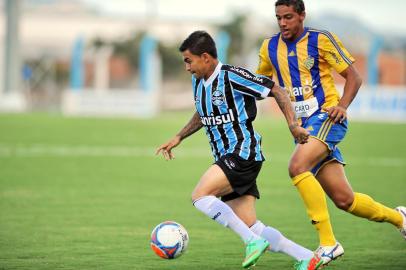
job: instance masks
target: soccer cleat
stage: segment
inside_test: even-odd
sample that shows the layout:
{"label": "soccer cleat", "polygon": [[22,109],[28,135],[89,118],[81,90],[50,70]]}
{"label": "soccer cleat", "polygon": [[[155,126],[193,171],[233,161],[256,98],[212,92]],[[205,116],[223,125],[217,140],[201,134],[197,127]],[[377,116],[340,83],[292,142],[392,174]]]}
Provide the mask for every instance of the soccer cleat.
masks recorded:
{"label": "soccer cleat", "polygon": [[246,255],[242,265],[244,268],[248,268],[251,266],[255,265],[261,255],[266,251],[270,244],[267,240],[260,238],[260,239],[249,241],[246,247]]}
{"label": "soccer cleat", "polygon": [[403,223],[402,228],[399,229],[399,230],[403,237],[404,238],[406,239],[406,207],[400,206],[398,207],[396,207],[395,210],[399,212],[401,215],[403,219]]}
{"label": "soccer cleat", "polygon": [[310,259],[298,261],[295,263],[294,268],[296,270],[316,270],[323,265],[323,262],[321,258],[316,255]]}
{"label": "soccer cleat", "polygon": [[339,242],[335,242],[337,243],[333,246],[319,246],[317,250],[315,252],[318,257],[320,257],[323,262],[323,265],[327,265],[328,264],[333,260],[337,259],[338,258],[344,254],[344,250],[342,246]]}

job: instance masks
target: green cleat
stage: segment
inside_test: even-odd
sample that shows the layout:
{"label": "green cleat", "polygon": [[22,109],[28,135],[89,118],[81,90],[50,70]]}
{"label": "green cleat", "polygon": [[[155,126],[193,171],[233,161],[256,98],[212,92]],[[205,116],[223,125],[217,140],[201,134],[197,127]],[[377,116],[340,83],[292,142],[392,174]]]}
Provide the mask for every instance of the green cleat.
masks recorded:
{"label": "green cleat", "polygon": [[251,266],[255,265],[259,258],[266,250],[269,246],[270,245],[268,241],[264,239],[260,238],[261,239],[254,240],[249,242],[246,247],[246,255],[242,265],[244,268],[248,268]]}
{"label": "green cleat", "polygon": [[294,268],[296,270],[316,270],[320,267],[322,266],[323,262],[320,257],[319,258],[316,254],[313,258],[306,260],[302,260],[295,263]]}

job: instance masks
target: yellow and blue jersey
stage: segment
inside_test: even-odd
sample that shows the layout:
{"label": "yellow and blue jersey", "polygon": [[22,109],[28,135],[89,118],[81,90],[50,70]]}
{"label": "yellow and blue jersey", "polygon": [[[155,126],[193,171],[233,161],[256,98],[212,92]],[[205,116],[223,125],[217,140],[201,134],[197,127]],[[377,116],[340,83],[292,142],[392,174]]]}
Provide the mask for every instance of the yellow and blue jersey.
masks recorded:
{"label": "yellow and blue jersey", "polygon": [[322,30],[318,30],[306,27],[302,35],[294,41],[284,40],[279,33],[263,41],[259,54],[260,60],[256,73],[270,77],[277,78],[279,85],[285,89],[289,94],[294,107],[297,118],[303,121],[312,115],[321,110],[338,104],[340,97],[333,80],[332,69],[340,73],[350,66],[355,60],[344,47],[342,43],[335,34]]}

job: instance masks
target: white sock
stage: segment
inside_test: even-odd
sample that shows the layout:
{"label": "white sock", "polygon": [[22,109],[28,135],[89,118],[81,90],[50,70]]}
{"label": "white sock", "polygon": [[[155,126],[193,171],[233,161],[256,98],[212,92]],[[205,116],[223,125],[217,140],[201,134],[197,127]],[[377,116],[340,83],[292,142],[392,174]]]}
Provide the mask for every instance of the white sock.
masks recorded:
{"label": "white sock", "polygon": [[231,229],[240,236],[245,243],[255,239],[260,239],[233,211],[229,206],[214,196],[203,196],[193,202],[194,206],[199,210],[214,220],[222,225]]}
{"label": "white sock", "polygon": [[270,251],[275,252],[279,252],[284,253],[298,260],[310,259],[314,255],[312,251],[299,245],[285,237],[281,232],[274,228],[269,226],[265,226],[261,221],[257,220],[257,221],[250,229],[256,234],[266,239],[270,244]]}

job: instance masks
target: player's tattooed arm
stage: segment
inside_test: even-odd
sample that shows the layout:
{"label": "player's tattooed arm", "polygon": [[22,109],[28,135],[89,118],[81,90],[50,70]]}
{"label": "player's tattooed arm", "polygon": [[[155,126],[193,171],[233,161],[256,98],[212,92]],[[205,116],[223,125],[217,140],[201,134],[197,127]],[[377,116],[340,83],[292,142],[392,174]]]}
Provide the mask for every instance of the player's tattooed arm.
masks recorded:
{"label": "player's tattooed arm", "polygon": [[158,147],[156,151],[156,155],[162,153],[162,154],[166,160],[170,160],[175,158],[174,154],[172,153],[172,149],[176,147],[180,144],[183,139],[191,135],[200,129],[203,125],[201,122],[199,114],[196,111],[195,113],[190,120],[182,130],[171,139],[167,142]]}
{"label": "player's tattooed arm", "polygon": [[292,105],[287,93],[280,87],[275,85],[272,89],[272,93],[279,107],[283,113],[288,123],[290,129],[293,128],[298,125],[292,106]]}
{"label": "player's tattooed arm", "polygon": [[273,95],[279,107],[283,113],[287,121],[289,129],[296,141],[301,144],[308,142],[309,133],[306,129],[302,128],[298,123],[290,100],[287,93],[280,87],[275,85],[272,89]]}
{"label": "player's tattooed arm", "polygon": [[176,135],[180,137],[181,141],[182,140],[187,137],[191,135],[199,130],[203,127],[199,114],[196,111],[195,113],[190,120],[182,130]]}

